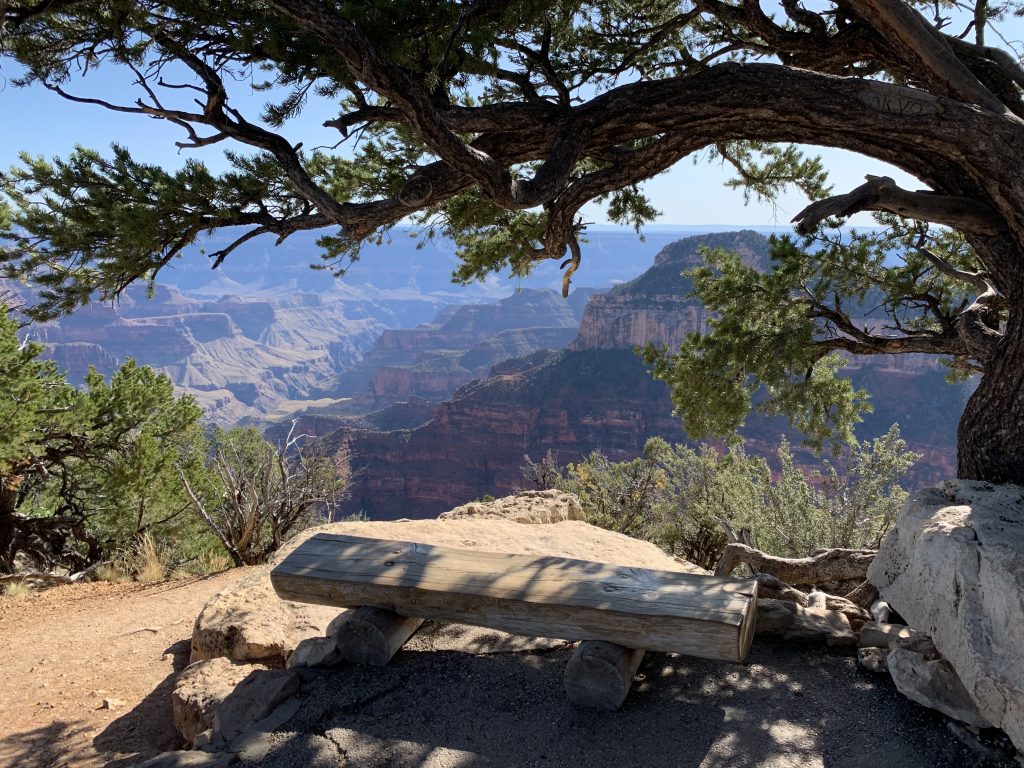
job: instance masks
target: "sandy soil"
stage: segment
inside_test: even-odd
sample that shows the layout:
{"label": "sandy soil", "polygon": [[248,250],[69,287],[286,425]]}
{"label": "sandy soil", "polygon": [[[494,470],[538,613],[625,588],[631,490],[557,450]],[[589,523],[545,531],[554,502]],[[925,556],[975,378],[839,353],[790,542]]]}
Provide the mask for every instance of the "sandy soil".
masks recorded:
{"label": "sandy soil", "polygon": [[247,574],[246,568],[211,576],[146,585],[101,582],[60,587],[22,597],[0,596],[0,766],[7,768],[49,768],[130,764],[139,758],[177,747],[179,738],[173,726],[170,693],[176,673],[188,663],[192,625],[203,605],[214,593]]}

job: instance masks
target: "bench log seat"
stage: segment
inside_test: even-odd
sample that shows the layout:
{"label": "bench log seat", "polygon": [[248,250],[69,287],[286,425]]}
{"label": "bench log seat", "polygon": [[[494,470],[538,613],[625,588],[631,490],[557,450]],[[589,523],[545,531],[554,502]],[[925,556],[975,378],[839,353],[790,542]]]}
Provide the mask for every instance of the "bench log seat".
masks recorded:
{"label": "bench log seat", "polygon": [[482,552],[415,543],[320,533],[303,542],[271,571],[271,582],[282,599],[341,607],[386,609],[404,617],[471,624],[528,636],[604,641],[631,649],[669,652],[730,661],[743,661],[749,649],[756,619],[756,581],[618,566],[565,558]]}

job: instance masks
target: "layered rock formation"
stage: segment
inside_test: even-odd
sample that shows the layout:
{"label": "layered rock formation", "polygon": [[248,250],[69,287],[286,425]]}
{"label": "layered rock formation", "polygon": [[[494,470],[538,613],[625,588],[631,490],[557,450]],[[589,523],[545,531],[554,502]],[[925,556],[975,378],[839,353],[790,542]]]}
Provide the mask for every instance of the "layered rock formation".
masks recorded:
{"label": "layered rock formation", "polygon": [[167,374],[180,390],[194,395],[211,421],[227,425],[246,417],[286,410],[290,401],[321,398],[333,388],[338,371],[354,363],[382,330],[381,321],[372,317],[350,318],[351,307],[313,294],[297,294],[279,298],[263,298],[227,296],[215,301],[201,301],[186,297],[174,289],[160,286],[151,299],[131,290],[116,307],[93,303],[58,321],[33,324],[26,333],[46,346],[48,355],[77,383],[91,366],[108,376],[129,357]]}
{"label": "layered rock formation", "polygon": [[651,267],[635,279],[592,298],[585,309],[578,336],[571,349],[630,349],[649,343],[677,348],[689,332],[704,330],[709,314],[700,303],[688,298],[693,282],[681,272],[704,263],[698,247],[723,248],[737,252],[748,266],[761,270],[768,268],[767,240],[761,235],[748,230],[739,232],[703,235],[678,241],[668,245],[657,254]]}
{"label": "layered rock formation", "polygon": [[[487,495],[501,496],[524,484],[520,471],[525,453],[538,458],[550,449],[559,463],[574,461],[597,448],[616,461],[638,456],[646,439],[654,434],[676,442],[686,441],[665,385],[653,381],[632,348],[647,342],[678,344],[685,334],[702,328],[708,316],[703,307],[687,296],[691,282],[680,273],[701,262],[700,245],[738,250],[753,267],[766,265],[768,241],[753,231],[688,238],[666,247],[656,258],[654,266],[639,277],[589,301],[575,341],[556,355],[540,355],[495,366],[492,377],[465,386],[436,410],[431,421],[416,428],[392,431],[344,428],[331,438],[351,451],[356,472],[345,511],[383,519],[433,516],[454,505]],[[859,436],[881,435],[896,421],[911,447],[923,455],[909,479],[915,485],[937,482],[955,469],[955,429],[970,388],[945,384],[943,369],[932,359],[921,355],[853,360],[846,374],[873,395],[874,413],[867,415]],[[786,427],[784,420],[750,416],[745,431],[749,451],[772,456]],[[817,462],[811,454],[803,454],[803,461]],[[318,423],[317,434],[324,434],[325,423]]]}
{"label": "layered rock formation", "polygon": [[351,398],[331,409],[337,415],[366,414],[415,397],[439,402],[452,395],[458,387],[485,376],[493,365],[507,359],[525,356],[542,349],[561,349],[574,338],[585,303],[594,291],[580,288],[566,301],[551,290],[522,289],[495,303],[447,307],[431,322],[409,329],[386,329],[362,359],[339,376],[336,394]]}

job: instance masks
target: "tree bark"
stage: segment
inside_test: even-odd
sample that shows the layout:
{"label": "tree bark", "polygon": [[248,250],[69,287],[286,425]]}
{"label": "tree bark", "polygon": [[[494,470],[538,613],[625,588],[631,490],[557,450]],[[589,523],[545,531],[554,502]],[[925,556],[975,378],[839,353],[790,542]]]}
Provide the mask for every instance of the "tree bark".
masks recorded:
{"label": "tree bark", "polygon": [[14,560],[16,552],[17,526],[16,512],[18,499],[17,479],[0,477],[0,574],[10,574],[14,572]]}
{"label": "tree bark", "polygon": [[[758,583],[758,597],[782,600],[796,603],[804,607],[811,607],[812,600],[809,595],[781,581],[770,574],[760,573],[754,578]],[[862,623],[870,619],[871,615],[867,609],[845,598],[817,591],[814,595],[821,595],[822,605],[816,606],[843,613],[853,624]]]}
{"label": "tree bark", "polygon": [[995,483],[1015,483],[1024,486],[1024,315],[1023,296],[1009,299],[1010,312],[1002,340],[996,347],[986,366],[978,386],[968,402],[958,428],[957,450],[958,454],[958,477]]}
{"label": "tree bark", "polygon": [[833,549],[823,551],[810,558],[783,558],[770,555],[743,544],[734,543],[727,546],[715,569],[715,576],[727,576],[741,564],[749,565],[756,573],[767,573],[790,585],[808,585],[866,579],[866,573],[876,553],[869,550]]}

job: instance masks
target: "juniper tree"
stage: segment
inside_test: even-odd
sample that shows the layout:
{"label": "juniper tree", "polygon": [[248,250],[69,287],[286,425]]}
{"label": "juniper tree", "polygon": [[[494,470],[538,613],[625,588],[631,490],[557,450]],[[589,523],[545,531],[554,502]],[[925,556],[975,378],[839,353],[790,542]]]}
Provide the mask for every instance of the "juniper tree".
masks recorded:
{"label": "juniper tree", "polygon": [[169,378],[128,360],[109,380],[91,370],[82,389],[74,388],[50,361],[40,359],[40,344],[19,340],[16,320],[0,311],[0,464],[0,574],[13,572],[20,554],[42,571],[58,567],[77,570],[108,556],[117,548],[134,544],[134,538],[150,530],[161,538],[186,528],[191,517],[188,499],[179,483],[179,443],[201,437],[199,406],[188,396],[176,398]]}
{"label": "juniper tree", "polygon": [[275,446],[266,441],[255,427],[242,427],[215,431],[209,451],[208,470],[206,477],[192,478],[183,470],[179,477],[197,516],[218,540],[236,566],[262,563],[281,547],[284,542],[299,531],[319,521],[333,521],[338,503],[343,496],[349,475],[347,457],[343,451],[328,457],[322,443],[294,433],[294,422],[284,444]]}
{"label": "juniper tree", "polygon": [[[834,351],[862,354],[922,352],[946,356],[981,377],[959,427],[959,472],[962,477],[1024,482],[1024,69],[999,35],[999,25],[1022,10],[1018,0],[976,0],[966,6],[894,0],[834,0],[808,7],[795,0],[765,7],[754,0],[656,0],[612,2],[303,0],[145,1],[11,0],[0,5],[2,55],[24,68],[16,84],[52,90],[84,109],[106,107],[180,126],[184,151],[223,145],[232,167],[219,174],[192,157],[176,170],[140,163],[120,146],[107,153],[83,149],[54,162],[28,157],[1,182],[12,222],[1,254],[10,274],[33,280],[45,290],[37,314],[66,311],[96,295],[110,298],[138,279],[151,279],[207,230],[241,226],[234,243],[210,255],[215,265],[252,237],[283,239],[300,230],[321,230],[326,266],[340,272],[359,254],[359,247],[404,220],[455,240],[462,259],[455,279],[469,281],[499,269],[521,274],[543,258],[564,261],[565,287],[581,264],[582,206],[603,200],[611,220],[639,225],[656,214],[639,185],[687,157],[710,155],[735,167],[739,187],[766,198],[793,183],[815,200],[796,223],[813,234],[824,221],[866,210],[892,214],[908,265],[893,267],[856,249],[836,248],[830,262],[786,245],[778,265],[800,273],[782,285],[761,285],[750,276],[730,282],[737,290],[776,290],[772,329],[781,322],[787,350],[772,368],[756,362],[778,337],[754,332],[714,350],[721,364],[704,368],[739,378],[719,391],[730,414],[746,406],[762,379],[773,408],[795,413],[814,428],[843,431],[857,412],[856,394],[834,383]],[[890,163],[918,178],[926,190],[903,190],[887,178],[872,178],[855,190],[832,196],[820,161],[803,155],[793,144],[837,147]],[[313,98],[334,104],[338,148],[307,148],[290,139],[291,120]],[[831,291],[833,284],[878,291],[890,321],[858,321]],[[88,95],[93,71],[115,65],[133,73],[137,92],[115,103]],[[254,83],[269,90],[263,114],[243,114],[234,96]],[[661,374],[672,379],[676,362],[665,357]],[[749,305],[722,300],[742,313]]]}

